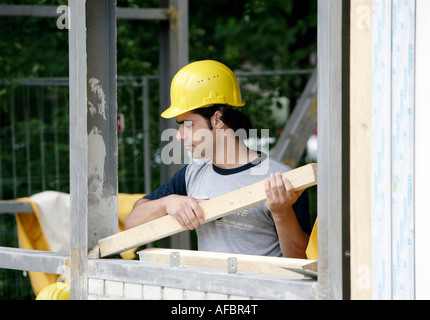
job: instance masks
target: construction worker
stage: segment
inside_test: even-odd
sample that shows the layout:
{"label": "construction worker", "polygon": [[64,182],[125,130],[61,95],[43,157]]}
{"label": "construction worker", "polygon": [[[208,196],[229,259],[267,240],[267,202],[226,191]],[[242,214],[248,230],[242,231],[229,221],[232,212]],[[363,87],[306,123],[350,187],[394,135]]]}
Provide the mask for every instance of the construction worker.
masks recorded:
{"label": "construction worker", "polygon": [[[160,115],[165,118],[176,118],[178,125],[177,138],[184,142],[185,147],[196,160],[182,168],[165,184],[136,202],[132,211],[124,221],[127,229],[167,215],[174,217],[185,230],[196,230],[199,250],[208,251],[275,256],[283,256],[293,258],[306,258],[305,252],[311,230],[307,192],[294,192],[289,181],[279,173],[291,169],[265,154],[248,148],[244,142],[244,137],[235,132],[249,132],[253,125],[242,111],[244,105],[237,79],[231,70],[223,64],[213,60],[204,60],[188,64],[176,74],[171,85],[171,106]],[[203,224],[204,216],[199,206],[199,202],[219,196],[265,179],[267,202],[216,220]]]}

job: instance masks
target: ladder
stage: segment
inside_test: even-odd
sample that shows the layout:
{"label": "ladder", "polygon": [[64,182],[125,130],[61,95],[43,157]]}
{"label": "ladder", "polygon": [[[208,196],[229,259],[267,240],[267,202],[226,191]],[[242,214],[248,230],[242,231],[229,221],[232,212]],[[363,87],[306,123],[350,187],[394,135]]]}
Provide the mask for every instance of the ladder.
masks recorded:
{"label": "ladder", "polygon": [[317,122],[317,69],[315,68],[296,106],[290,116],[279,139],[271,152],[271,157],[293,168],[295,168],[300,160],[306,147],[307,142],[314,132]]}

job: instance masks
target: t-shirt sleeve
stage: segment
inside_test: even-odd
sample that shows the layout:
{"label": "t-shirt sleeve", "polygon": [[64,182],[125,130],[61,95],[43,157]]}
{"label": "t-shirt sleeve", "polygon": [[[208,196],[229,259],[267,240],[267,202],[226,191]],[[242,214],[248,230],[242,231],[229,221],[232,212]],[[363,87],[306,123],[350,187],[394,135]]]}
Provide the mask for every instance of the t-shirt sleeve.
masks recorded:
{"label": "t-shirt sleeve", "polygon": [[163,185],[162,185],[157,189],[149,194],[142,198],[153,200],[159,199],[172,194],[182,195],[187,196],[185,177],[186,170],[188,166],[187,165],[173,175],[174,176]]}
{"label": "t-shirt sleeve", "polygon": [[296,216],[297,219],[303,231],[309,235],[310,235],[311,231],[310,215],[309,208],[309,202],[308,193],[306,189],[299,198],[293,205],[293,208],[295,212]]}

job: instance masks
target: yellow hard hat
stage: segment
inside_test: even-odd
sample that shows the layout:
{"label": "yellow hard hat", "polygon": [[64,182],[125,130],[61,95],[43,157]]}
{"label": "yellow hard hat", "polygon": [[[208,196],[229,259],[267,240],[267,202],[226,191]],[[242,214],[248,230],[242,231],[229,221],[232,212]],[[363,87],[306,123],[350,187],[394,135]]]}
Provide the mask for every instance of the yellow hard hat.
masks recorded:
{"label": "yellow hard hat", "polygon": [[211,60],[204,60],[191,63],[179,70],[172,81],[170,93],[171,95],[171,106],[160,115],[165,118],[172,118],[184,113],[198,108],[205,107],[215,104],[226,104],[231,106],[240,107],[246,105],[242,100],[239,85],[236,77],[230,69],[222,63]]}

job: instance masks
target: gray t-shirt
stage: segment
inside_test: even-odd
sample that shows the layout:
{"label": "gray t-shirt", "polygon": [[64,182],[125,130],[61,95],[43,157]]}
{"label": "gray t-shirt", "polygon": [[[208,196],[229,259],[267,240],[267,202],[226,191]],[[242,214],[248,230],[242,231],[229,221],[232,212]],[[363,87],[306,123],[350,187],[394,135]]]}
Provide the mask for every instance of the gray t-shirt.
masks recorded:
{"label": "gray t-shirt", "polygon": [[[274,256],[282,256],[274,221],[266,203],[265,203],[234,213],[230,215],[204,224],[196,230],[198,238],[198,250],[207,251]],[[172,194],[180,194],[204,200],[211,199],[246,186],[262,181],[272,173],[289,171],[290,168],[279,162],[266,156],[264,153],[255,161],[234,169],[223,169],[214,165],[208,161],[204,162],[194,162],[186,166],[175,174],[167,183],[146,197],[150,199],[157,199]],[[310,234],[310,227],[309,208],[307,192],[305,191],[293,207],[303,231]]]}

